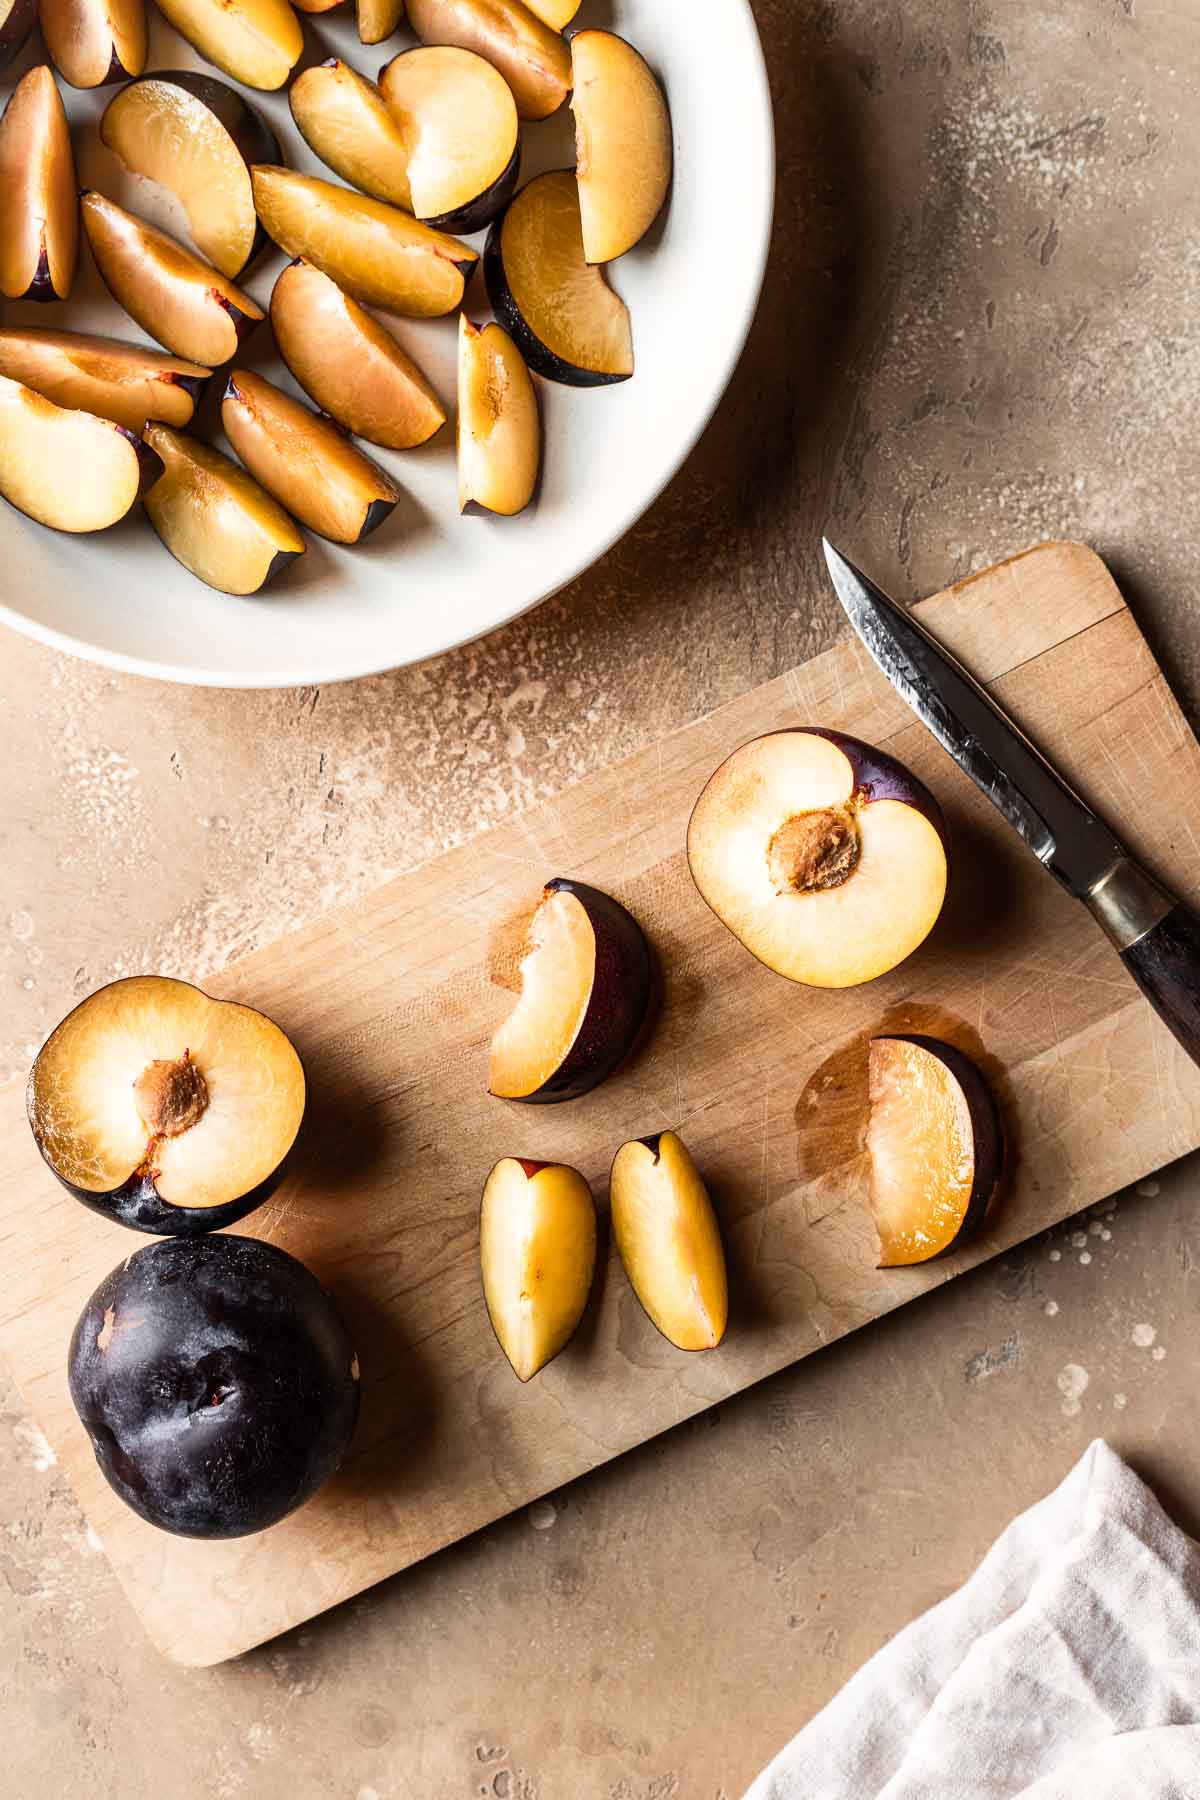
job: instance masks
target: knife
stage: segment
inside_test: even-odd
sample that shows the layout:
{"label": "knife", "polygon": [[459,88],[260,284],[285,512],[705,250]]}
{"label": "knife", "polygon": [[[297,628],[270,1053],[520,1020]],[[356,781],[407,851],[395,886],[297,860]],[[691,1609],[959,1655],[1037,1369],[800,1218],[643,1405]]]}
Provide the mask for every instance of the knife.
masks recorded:
{"label": "knife", "polygon": [[838,599],[870,655],[938,741],[995,806],[1062,886],[1089,910],[1115,946],[1133,980],[1194,1062],[1200,1063],[1200,916],[1137,863],[1113,832],[1072,789],[970,673],[913,617],[823,538],[825,557]]}

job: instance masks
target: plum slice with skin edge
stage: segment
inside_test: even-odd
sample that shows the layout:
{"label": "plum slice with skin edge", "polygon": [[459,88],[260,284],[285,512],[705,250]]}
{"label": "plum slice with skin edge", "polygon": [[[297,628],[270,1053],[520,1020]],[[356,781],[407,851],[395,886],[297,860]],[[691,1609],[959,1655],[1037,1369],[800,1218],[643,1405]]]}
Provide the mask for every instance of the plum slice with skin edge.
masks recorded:
{"label": "plum slice with skin edge", "polygon": [[519,175],[521,157],[518,112],[510,88],[494,65],[471,51],[452,46],[426,46],[403,51],[380,70],[379,90],[404,144],[406,204],[417,217],[443,230],[470,233],[488,225],[512,197]]}
{"label": "plum slice with skin edge", "polygon": [[973,1061],[954,1046],[922,1034],[895,1034],[872,1038],[869,1049],[869,1118],[866,1141],[871,1163],[870,1201],[879,1241],[880,1268],[912,1265],[936,1258],[969,1241],[981,1229],[1003,1181],[1005,1155],[1003,1125],[992,1089]]}
{"label": "plum slice with skin edge", "polygon": [[287,0],[156,0],[160,11],[187,42],[218,69],[243,85],[271,92],[283,86],[303,51],[304,40],[299,18]]}
{"label": "plum slice with skin edge", "polygon": [[271,294],[270,317],[279,353],[297,383],[319,407],[357,436],[385,448],[408,449],[426,442],[445,424],[445,410],[425,375],[389,331],[325,274],[299,258],[282,271]]}
{"label": "plum slice with skin edge", "polygon": [[91,89],[119,80],[140,76],[147,60],[148,38],[145,0],[40,0],[39,12],[42,35],[51,60],[67,82],[78,89]]}
{"label": "plum slice with skin edge", "polygon": [[790,979],[817,987],[848,987],[876,978],[898,965],[924,941],[940,914],[947,883],[946,827],[931,792],[895,758],[838,731],[795,727],[766,735],[743,745],[720,765],[704,788],[689,820],[687,850],[693,881],[709,907],[760,962]]}
{"label": "plum slice with skin edge", "polygon": [[252,476],[303,525],[332,541],[354,545],[375,530],[393,510],[401,492],[386,473],[353,445],[336,425],[322,418],[254,372],[235,369],[228,379],[221,410],[222,426],[231,445]]}
{"label": "plum slice with skin edge", "polygon": [[86,192],[80,201],[85,229],[98,270],[114,298],[143,329],[174,354],[212,369],[231,359],[246,336],[265,316],[251,297],[171,237],[95,192]]}
{"label": "plum slice with skin edge", "polygon": [[427,46],[453,46],[474,52],[493,64],[508,83],[522,120],[540,120],[559,109],[571,85],[570,53],[566,41],[520,0],[408,0],[408,18],[415,35]]}
{"label": "plum slice with skin edge", "polygon": [[344,1460],[360,1410],[360,1370],[348,1329],[332,1298],[303,1264],[274,1244],[224,1233],[201,1238],[172,1238],[145,1245],[110,1272],[85,1303],[71,1338],[67,1367],[71,1398],[103,1474],[118,1497],[154,1527],[183,1536],[207,1539],[241,1537],[275,1524],[311,1497]]}
{"label": "plum slice with skin edge", "polygon": [[109,103],[99,124],[102,141],[132,173],[161,185],[175,196],[187,215],[189,231],[197,251],[226,277],[236,278],[268,241],[255,213],[249,165],[277,160],[280,152],[276,136],[246,101],[223,81],[191,71],[166,70],[130,83]]}
{"label": "plum slice with skin edge", "polygon": [[73,284],[78,258],[79,212],[76,177],[69,125],[62,99],[50,68],[43,63],[27,71],[11,94],[0,119],[0,294],[9,299],[49,302],[68,298]]}
{"label": "plum slice with skin edge", "polygon": [[247,472],[218,451],[196,439],[154,423],[147,427],[146,436],[163,460],[164,472],[145,495],[145,512],[166,549],[198,579],[221,592],[239,596],[256,594],[305,550],[304,539],[287,513]]}
{"label": "plum slice with skin edge", "polygon": [[610,1203],[613,1233],[618,1252],[639,1302],[656,1328],[677,1348],[688,1351],[712,1350],[723,1340],[728,1318],[728,1282],[720,1232],[712,1202],[690,1154],[676,1133],[670,1131],[626,1143],[618,1150],[610,1173]]}
{"label": "plum slice with skin edge", "polygon": [[669,191],[673,158],[670,116],[661,85],[641,55],[621,37],[603,30],[584,30],[571,39],[573,82],[572,106],[576,125],[577,176],[584,252],[588,263],[606,263],[626,253],[645,235],[661,212]]}
{"label": "plum slice with skin edge", "polygon": [[570,1340],[586,1308],[595,1270],[597,1237],[596,1210],[590,1187],[578,1171],[567,1166],[506,1157],[494,1166],[485,1185],[480,1210],[480,1262],[485,1303],[496,1338],[521,1382],[526,1382],[558,1354]]}
{"label": "plum slice with skin edge", "polygon": [[533,178],[515,197],[490,230],[484,253],[485,281],[495,315],[517,343],[529,367],[544,378],[573,386],[605,385],[630,378],[634,367],[632,337],[628,308],[607,282],[601,269],[588,263],[584,255],[577,185],[572,171],[558,170]]}
{"label": "plum slice with skin edge", "polygon": [[20,382],[62,407],[90,412],[139,433],[152,418],[180,427],[188,424],[212,371],[206,367],[140,346],[98,336],[33,327],[0,327],[0,374]]}
{"label": "plum slice with skin edge", "polygon": [[495,1097],[541,1104],[575,1099],[594,1088],[617,1068],[635,1044],[647,1017],[651,990],[651,963],[645,936],[630,913],[608,895],[583,883],[556,878],[548,883],[531,917],[519,971],[520,998],[491,1041],[489,1090]]}
{"label": "plum slice with skin edge", "polygon": [[257,165],[252,171],[256,209],[269,235],[288,254],[311,263],[360,301],[411,317],[437,317],[454,310],[462,301],[466,280],[478,260],[475,252],[454,238],[437,231],[395,207],[328,182],[280,167]]}
{"label": "plum slice with skin edge", "polygon": [[502,327],[493,322],[480,329],[460,313],[458,378],[457,451],[460,512],[472,507],[503,516],[514,516],[527,506],[536,488],[540,457],[540,423],[536,393],[519,351]]}
{"label": "plum slice with skin edge", "polygon": [[74,534],[106,529],[122,519],[161,470],[161,461],[142,439],[122,425],[85,411],[60,406],[16,380],[0,375],[0,493],[12,505],[42,525]]}
{"label": "plum slice with skin edge", "polygon": [[44,1161],[68,1191],[99,1214],[141,1231],[170,1235],[213,1231],[242,1218],[275,1190],[299,1131],[305,1108],[305,1075],[298,1056],[279,1026],[247,1006],[212,999],[193,985],[167,977],[139,976],[113,982],[82,1001],[50,1035],[32,1066],[26,1096],[29,1122]]}

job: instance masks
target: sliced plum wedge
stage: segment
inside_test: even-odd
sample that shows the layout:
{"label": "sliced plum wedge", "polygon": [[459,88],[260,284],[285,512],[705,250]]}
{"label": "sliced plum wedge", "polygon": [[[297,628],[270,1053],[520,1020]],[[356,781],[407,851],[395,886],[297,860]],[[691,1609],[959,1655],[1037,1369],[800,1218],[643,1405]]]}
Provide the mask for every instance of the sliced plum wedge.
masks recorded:
{"label": "sliced plum wedge", "polygon": [[330,169],[363,192],[390,204],[412,210],[405,137],[377,87],[339,58],[332,58],[303,70],[289,89],[289,103],[295,124],[311,149]]}
{"label": "sliced plum wedge", "polygon": [[405,450],[426,442],[445,424],[445,410],[425,375],[389,331],[323,272],[299,258],[281,272],[271,296],[270,315],[278,349],[292,376],[315,403],[352,433],[382,447]]}
{"label": "sliced plum wedge", "polygon": [[668,1131],[622,1145],[614,1160],[610,1178],[610,1199],[613,1233],[621,1260],[637,1297],[653,1324],[676,1347],[689,1351],[714,1349],[724,1337],[728,1314],[727,1273],[719,1228],[708,1192],[688,1150],[676,1133]]}
{"label": "sliced plum wedge", "polygon": [[535,491],[540,461],[540,426],[537,397],[520,352],[503,328],[494,322],[479,328],[460,313],[458,379],[457,453],[460,512],[472,506],[503,516],[515,515],[527,506]]}
{"label": "sliced plum wedge", "polygon": [[255,594],[305,550],[304,538],[288,514],[245,470],[202,441],[158,424],[147,426],[146,437],[163,460],[164,472],[145,495],[145,511],[164,546],[193,575],[218,591],[241,596]]}
{"label": "sliced plum wedge", "polygon": [[277,166],[259,165],[252,172],[257,212],[270,236],[290,256],[304,258],[361,301],[410,317],[437,317],[454,310],[462,301],[466,280],[478,259],[474,250],[395,207],[328,182]]}
{"label": "sliced plum wedge", "polygon": [[848,987],[883,975],[921,945],[939,916],[947,884],[946,832],[940,809],[926,786],[892,756],[838,732],[811,727],[771,733],[743,745],[720,765],[700,795],[688,826],[687,850],[692,876],[702,897],[733,934],[765,965],[790,979],[818,987]]}
{"label": "sliced plum wedge", "polygon": [[214,1000],[193,985],[166,977],[141,976],[115,981],[82,1001],[51,1034],[32,1067],[27,1090],[27,1112],[35,1140],[50,1169],[73,1195],[98,1213],[136,1229],[162,1234],[208,1232],[244,1216],[275,1188],[300,1127],[305,1107],[305,1078],[298,1056],[282,1030],[262,1014],[242,1004]]}
{"label": "sliced plum wedge", "polygon": [[66,81],[76,88],[88,89],[140,75],[146,64],[148,40],[145,0],[40,0],[39,15],[43,39],[52,62]]}
{"label": "sliced plum wedge", "polygon": [[75,165],[66,113],[52,70],[43,63],[27,71],[13,91],[0,118],[0,291],[7,299],[49,302],[68,298],[77,266],[79,218]]}
{"label": "sliced plum wedge", "polygon": [[512,197],[520,169],[519,122],[516,104],[506,81],[490,62],[468,50],[451,46],[429,46],[401,52],[380,73],[380,91],[404,143],[404,171],[408,197],[401,201],[419,218],[448,231],[471,232],[486,226]]}
{"label": "sliced plum wedge", "polygon": [[60,406],[16,380],[0,374],[0,495],[32,519],[55,529],[75,533],[103,530],[122,519],[162,467],[158,458],[139,437],[125,427],[85,411]]}
{"label": "sliced plum wedge", "polygon": [[981,1228],[1001,1182],[1004,1166],[1004,1135],[998,1106],[989,1084],[974,1062],[953,1045],[921,1034],[873,1038],[869,1051],[869,1119],[866,1141],[871,1163],[870,1202],[879,1238],[879,1266],[884,1268],[926,1262],[968,1241]]}
{"label": "sliced plum wedge", "polygon": [[650,67],[632,46],[612,32],[594,29],[577,32],[571,40],[573,83],[572,105],[576,128],[577,177],[585,258],[590,263],[606,263],[624,254],[643,237],[661,211],[670,186],[672,166],[671,123],[663,90]]}
{"label": "sliced plum wedge", "polygon": [[181,202],[196,249],[227,277],[237,277],[267,241],[255,214],[249,164],[276,161],[281,153],[275,135],[245,100],[223,81],[191,71],[162,71],[128,84],[108,105],[100,122],[101,139],[132,173],[162,185]]}
{"label": "sliced plum wedge", "polygon": [[188,425],[211,371],[206,367],[146,348],[99,336],[34,327],[0,327],[0,374],[25,384],[57,405],[93,413],[138,433],[151,418],[179,426]]}
{"label": "sliced plum wedge", "polygon": [[272,91],[283,86],[303,51],[304,38],[299,18],[288,0],[157,0],[158,6],[171,25],[207,60],[233,79],[259,90]]}
{"label": "sliced plum wedge", "polygon": [[86,192],[80,205],[87,237],[100,274],[116,300],[137,324],[174,354],[213,369],[230,359],[246,336],[265,316],[251,297],[171,237],[95,192]]}
{"label": "sliced plum wedge", "polygon": [[528,923],[518,974],[520,998],[492,1040],[489,1091],[497,1097],[542,1103],[569,1100],[588,1092],[613,1072],[637,1040],[649,1008],[651,967],[647,942],[631,913],[605,893],[581,883],[555,878],[545,887]]}
{"label": "sliced plum wedge", "polygon": [[486,243],[484,265],[487,290],[497,317],[516,341],[529,367],[545,378],[575,386],[595,386],[626,380],[633,372],[633,346],[628,308],[607,282],[600,268],[589,264],[584,253],[578,190],[573,172],[559,169],[534,178],[513,198],[503,216],[493,223]]}
{"label": "sliced plum wedge", "polygon": [[476,53],[496,66],[511,90],[522,119],[539,120],[558,110],[571,86],[570,51],[564,38],[521,0],[408,0],[408,21],[424,45],[456,46]]}
{"label": "sliced plum wedge", "polygon": [[578,1325],[587,1304],[595,1269],[597,1236],[595,1204],[588,1184],[574,1167],[505,1157],[492,1169],[484,1189],[479,1220],[482,1283],[487,1310],[498,1341],[520,1381],[527,1382],[563,1349]]}

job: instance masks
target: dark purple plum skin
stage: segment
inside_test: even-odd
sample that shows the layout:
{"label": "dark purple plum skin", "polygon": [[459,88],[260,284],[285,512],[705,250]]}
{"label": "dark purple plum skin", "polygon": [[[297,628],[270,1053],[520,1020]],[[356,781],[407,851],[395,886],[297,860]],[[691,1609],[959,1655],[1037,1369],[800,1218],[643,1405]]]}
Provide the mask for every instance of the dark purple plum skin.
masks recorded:
{"label": "dark purple plum skin", "polygon": [[595,967],[592,990],[583,1022],[562,1064],[536,1092],[518,1098],[520,1104],[551,1104],[577,1098],[594,1089],[613,1072],[631,1050],[645,1024],[651,997],[651,961],[648,945],[639,925],[625,907],[600,890],[562,877],[547,882],[546,892],[564,891],[578,898],[588,914],[595,937]]}
{"label": "dark purple plum skin", "polygon": [[1006,1157],[1005,1135],[999,1108],[993,1091],[985,1076],[966,1054],[946,1041],[922,1034],[885,1033],[873,1040],[906,1042],[920,1047],[938,1059],[950,1072],[965,1098],[971,1123],[974,1152],[974,1170],[971,1194],[954,1237],[931,1260],[935,1260],[962,1246],[979,1232],[1004,1178]]}
{"label": "dark purple plum skin", "polygon": [[923,814],[938,833],[945,851],[949,851],[949,833],[941,807],[927,786],[902,763],[891,755],[854,737],[831,728],[813,727],[795,727],[790,729],[824,738],[841,750],[851,764],[856,791],[862,794],[866,804],[887,800],[898,801]]}
{"label": "dark purple plum skin", "polygon": [[228,1235],[151,1243],[112,1271],[89,1298],[72,1335],[68,1363],[71,1398],[92,1443],[98,1464],[117,1495],[148,1523],[177,1535],[215,1539],[248,1535],[276,1523],[309,1499],[340,1465],[352,1437],[360,1405],[357,1365],[347,1327],[331,1298],[303,1263],[264,1241]]}
{"label": "dark purple plum skin", "polygon": [[583,369],[562,359],[539,339],[526,322],[511,292],[504,267],[502,237],[507,208],[492,223],[485,245],[483,257],[485,287],[496,317],[518,346],[529,368],[546,379],[569,386],[586,387],[609,385],[629,379],[629,374],[612,374]]}
{"label": "dark purple plum skin", "polygon": [[15,0],[0,32],[0,71],[5,70],[21,51],[31,32],[37,17],[37,0]]}

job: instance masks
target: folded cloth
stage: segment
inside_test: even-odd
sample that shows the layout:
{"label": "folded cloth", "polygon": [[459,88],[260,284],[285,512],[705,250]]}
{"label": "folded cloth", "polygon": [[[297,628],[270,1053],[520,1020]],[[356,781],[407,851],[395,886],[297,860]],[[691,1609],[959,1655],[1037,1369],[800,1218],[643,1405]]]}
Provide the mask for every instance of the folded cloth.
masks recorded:
{"label": "folded cloth", "polygon": [[757,1779],[744,1800],[1090,1800],[1200,1800],[1200,1548],[1170,1521],[1146,1486],[1102,1440],[1096,1440],[1058,1488],[1008,1526],[966,1585],[904,1629],[869,1661]]}

